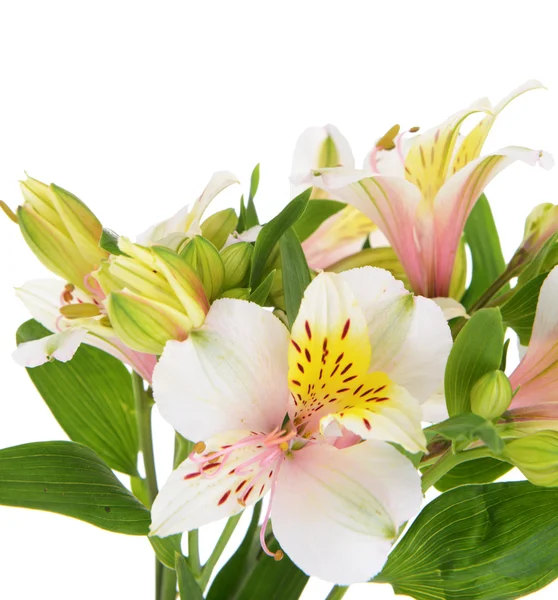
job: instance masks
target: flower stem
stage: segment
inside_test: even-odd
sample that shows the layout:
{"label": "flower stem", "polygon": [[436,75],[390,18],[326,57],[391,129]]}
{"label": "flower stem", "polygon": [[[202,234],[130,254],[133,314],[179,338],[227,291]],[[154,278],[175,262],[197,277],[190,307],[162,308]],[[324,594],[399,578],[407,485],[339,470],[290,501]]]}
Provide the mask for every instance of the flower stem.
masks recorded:
{"label": "flower stem", "polygon": [[243,513],[241,513],[228,519],[224,529],[219,538],[216,545],[202,570],[201,578],[199,580],[200,587],[203,591],[208,583],[215,566],[222,554],[234,531]]}
{"label": "flower stem", "polygon": [[487,305],[508,282],[521,271],[523,264],[519,256],[516,260],[514,256],[500,276],[497,277],[494,281],[477,300],[471,307],[468,312],[472,315],[473,313]]}
{"label": "flower stem", "polygon": [[[133,371],[132,376],[132,383],[135,405],[140,449],[142,453],[145,472],[145,481],[149,506],[151,506],[158,492],[153,445],[151,418],[152,403],[145,390],[144,382],[141,376]],[[156,558],[156,574],[155,578],[156,592],[156,600],[176,600],[176,573],[162,565]]]}
{"label": "flower stem", "polygon": [[446,451],[435,464],[430,467],[422,476],[422,491],[425,492],[448,472],[457,465],[474,459],[493,456],[493,454],[486,446],[454,454],[451,448]]}
{"label": "flower stem", "polygon": [[327,600],[337,600],[343,598],[346,592],[348,591],[349,587],[347,586],[339,586],[335,585],[331,590],[326,599]]}
{"label": "flower stem", "polygon": [[133,392],[135,403],[139,440],[139,446],[142,453],[144,466],[146,475],[146,480],[149,504],[152,504],[158,492],[154,457],[151,422],[151,403],[145,391],[143,380],[137,373],[133,372],[132,376]]}
{"label": "flower stem", "polygon": [[199,534],[198,530],[193,530],[188,532],[188,563],[193,575],[197,580],[201,575],[201,568],[199,552]]}

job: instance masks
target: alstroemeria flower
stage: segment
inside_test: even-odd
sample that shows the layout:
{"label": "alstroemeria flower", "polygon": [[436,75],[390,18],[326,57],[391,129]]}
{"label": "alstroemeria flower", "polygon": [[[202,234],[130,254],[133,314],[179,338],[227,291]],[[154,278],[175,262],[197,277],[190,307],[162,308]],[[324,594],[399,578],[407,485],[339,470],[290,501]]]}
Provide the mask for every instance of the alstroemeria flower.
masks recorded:
{"label": "alstroemeria flower", "polygon": [[522,425],[526,432],[534,429],[558,429],[558,267],[555,267],[544,281],[539,296],[531,338],[526,352],[520,363],[509,378],[515,393],[508,414],[518,425]]}
{"label": "alstroemeria flower", "polygon": [[190,237],[201,234],[200,226],[202,217],[209,205],[218,194],[231,185],[239,182],[235,175],[226,171],[220,171],[213,174],[209,182],[198,199],[193,203],[192,208],[188,205],[179,210],[175,215],[151,227],[137,237],[137,242],[142,245],[147,246],[155,243],[164,244],[165,239],[177,234]]}
{"label": "alstroemeria flower", "polygon": [[85,280],[89,293],[84,292],[61,280],[51,279],[31,280],[15,291],[33,318],[54,334],[44,338],[20,344],[12,356],[17,363],[26,367],[35,367],[53,359],[64,361],[70,360],[82,342],[98,348],[114,356],[131,367],[147,381],[151,382],[152,375],[156,362],[156,356],[134,351],[120,341],[107,321],[103,302],[104,296],[93,278],[89,277]]}
{"label": "alstroemeria flower", "polygon": [[[543,87],[539,82],[530,81],[517,89],[493,108],[486,98],[451,116],[447,121],[423,134],[411,137],[406,134],[416,132],[416,127],[400,134],[398,125],[380,139],[365,161],[364,170],[345,168],[315,170],[299,183],[326,189],[332,198],[351,204],[376,223],[386,236],[400,259],[415,292],[429,297],[448,296],[456,254],[467,218],[486,185],[501,171],[518,160],[530,165],[539,164],[546,169],[552,165],[552,157],[540,151],[516,146],[510,146],[481,157],[479,153],[496,117],[512,99],[529,90]],[[486,117],[466,136],[460,136],[460,128],[464,120],[473,113],[486,113]]]}
{"label": "alstroemeria flower", "polygon": [[165,536],[192,529],[234,514],[271,492],[260,538],[264,550],[271,556],[264,537],[267,523],[271,516],[274,533],[283,550],[304,572],[341,584],[367,580],[381,569],[400,526],[418,511],[421,503],[420,478],[410,462],[387,442],[396,442],[413,453],[424,448],[420,403],[428,398],[441,381],[452,339],[440,309],[430,300],[410,295],[387,271],[367,267],[338,274],[320,273],[307,289],[291,334],[272,313],[250,302],[230,299],[217,300],[211,307],[204,325],[182,342],[169,341],[153,375],[154,398],[163,417],[185,438],[198,441],[193,454],[176,469],[155,500],[152,510],[152,535]]}
{"label": "alstroemeria flower", "polygon": [[[307,238],[301,243],[309,266],[313,269],[324,269],[340,260],[361,250],[368,235],[377,228],[363,213],[351,206],[347,206],[337,213],[328,218]],[[296,197],[308,187],[305,183],[297,185],[296,181],[303,180],[308,173],[316,169],[338,167],[354,168],[355,162],[349,143],[337,128],[331,124],[324,127],[311,127],[304,131],[298,139],[294,152],[290,179],[293,183],[291,187],[291,198]],[[330,195],[325,190],[315,187],[312,192],[311,199],[330,199]]]}

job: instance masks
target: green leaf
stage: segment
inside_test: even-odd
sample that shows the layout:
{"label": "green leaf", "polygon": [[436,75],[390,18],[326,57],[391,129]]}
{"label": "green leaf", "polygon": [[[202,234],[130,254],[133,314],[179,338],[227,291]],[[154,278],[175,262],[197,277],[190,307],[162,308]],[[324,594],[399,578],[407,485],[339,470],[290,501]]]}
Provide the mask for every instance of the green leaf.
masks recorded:
{"label": "green leaf", "polygon": [[99,246],[111,254],[116,256],[121,255],[126,255],[118,248],[118,240],[119,236],[114,231],[107,229],[103,229],[99,242]]}
{"label": "green leaf", "polygon": [[417,600],[512,600],[536,591],[554,580],[558,575],[558,490],[537,487],[527,482],[510,482],[459,487],[440,496],[424,508],[404,537],[392,551],[384,568],[374,581],[391,583],[396,594],[406,594]]}
{"label": "green leaf", "polygon": [[528,345],[531,336],[540,289],[549,273],[542,273],[519,288],[508,301],[503,304],[500,308],[502,315],[504,325],[512,328],[517,334],[522,345]]}
{"label": "green leaf", "polygon": [[246,230],[259,224],[259,221],[255,206],[254,199],[258,189],[260,174],[260,165],[258,163],[253,170],[251,177],[250,189],[248,201],[245,208],[243,198],[241,201],[241,210],[244,208],[242,219],[243,230]]}
{"label": "green leaf", "polygon": [[[138,438],[134,403],[130,373],[121,362],[101,350],[82,344],[71,361],[64,363],[55,361],[27,370],[29,376],[61,427],[71,439],[90,447],[113,469],[132,475],[137,475]],[[29,320],[21,325],[16,334],[17,344],[37,339],[52,334],[35,320]]]}
{"label": "green leaf", "polygon": [[519,276],[516,288],[517,289],[523,286],[543,272],[550,271],[555,264],[557,258],[556,254],[558,250],[558,233],[547,240],[541,249],[531,261]]}
{"label": "green leaf", "polygon": [[259,538],[257,534],[259,527],[259,519],[261,512],[261,501],[255,505],[249,526],[243,540],[237,550],[216,576],[207,594],[207,600],[221,600],[226,597],[229,600],[237,600],[239,593],[254,567],[258,556],[261,550]]}
{"label": "green leaf", "polygon": [[182,534],[177,534],[162,538],[155,536],[148,538],[159,561],[168,568],[174,570],[175,568],[175,558],[177,553],[182,555],[181,544]]}
{"label": "green leaf", "polygon": [[280,239],[280,246],[282,265],[282,278],[286,309],[289,326],[292,327],[298,313],[301,301],[305,290],[311,281],[311,277],[307,262],[301,245],[294,230],[290,227]]}
{"label": "green leaf", "polygon": [[481,309],[473,315],[456,338],[448,359],[445,375],[445,393],[448,412],[451,416],[470,411],[470,392],[472,387],[481,376],[490,371],[496,370],[500,367],[504,338],[504,331],[500,312],[497,308]]}
{"label": "green leaf", "polygon": [[265,275],[265,269],[267,261],[276,245],[282,236],[289,228],[293,226],[303,213],[307,205],[309,197],[312,189],[308,189],[294,199],[273,219],[266,224],[261,230],[255,243],[250,281],[250,288],[255,289],[261,282]]}
{"label": "green leaf", "polygon": [[276,270],[272,270],[262,282],[250,295],[248,299],[253,302],[260,305],[260,306],[264,306],[266,302],[270,292],[273,286]]}
{"label": "green leaf", "polygon": [[[261,551],[255,567],[251,572],[240,593],[236,596],[234,600],[252,600],[256,599],[277,600],[298,600],[308,580],[308,576],[302,571],[285,555],[280,561],[276,561]],[[273,540],[268,546],[273,553],[278,549],[277,543]]]}
{"label": "green leaf", "polygon": [[498,435],[496,430],[493,424],[482,417],[473,413],[463,413],[452,417],[442,422],[435,425],[430,428],[446,439],[458,442],[470,442],[478,439],[484,442],[493,452],[500,453],[504,448],[504,444]]}
{"label": "green leaf", "polygon": [[176,555],[175,567],[177,576],[180,600],[203,600],[203,593],[190,570],[189,569],[185,559],[179,552]]}
{"label": "green leaf", "polygon": [[[489,203],[484,193],[477,201],[468,218],[464,229],[466,241],[470,249],[472,258],[472,276],[471,283],[460,302],[467,308],[470,308],[494,281],[505,270],[506,264],[502,252],[498,234]],[[507,291],[510,286],[506,286],[501,291]]]}
{"label": "green leaf", "polygon": [[440,479],[435,485],[436,489],[443,492],[462,485],[472,484],[489,483],[494,481],[508,472],[513,467],[511,464],[491,458],[480,458],[456,466]]}
{"label": "green leaf", "polygon": [[76,518],[110,531],[132,535],[146,535],[149,531],[150,513],[120,482],[104,462],[90,449],[80,444],[65,441],[31,443],[0,450],[0,505],[43,510]]}
{"label": "green leaf", "polygon": [[315,232],[322,223],[330,217],[343,209],[346,205],[340,202],[329,200],[314,199],[308,202],[306,209],[300,218],[293,227],[298,237],[301,242],[308,238],[311,234]]}

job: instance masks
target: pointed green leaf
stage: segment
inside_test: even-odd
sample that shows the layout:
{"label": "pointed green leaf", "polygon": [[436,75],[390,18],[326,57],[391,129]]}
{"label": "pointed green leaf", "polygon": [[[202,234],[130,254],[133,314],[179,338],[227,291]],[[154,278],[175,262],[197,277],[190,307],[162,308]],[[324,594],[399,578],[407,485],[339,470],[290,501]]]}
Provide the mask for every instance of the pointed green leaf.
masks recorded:
{"label": "pointed green leaf", "polygon": [[[81,345],[71,361],[64,363],[56,361],[37,367],[27,369],[29,376],[56,419],[69,437],[92,448],[112,469],[132,475],[137,475],[138,440],[131,377],[125,366],[115,358],[100,350],[86,345]],[[21,325],[17,332],[16,337],[18,343],[34,340],[50,335],[49,331],[34,320],[29,320]]]}
{"label": "pointed green leaf", "polygon": [[289,228],[293,226],[303,213],[307,205],[311,192],[310,188],[294,199],[273,219],[264,225],[258,236],[257,240],[255,244],[250,281],[250,286],[253,290],[260,284],[265,275],[265,269],[267,261],[276,245],[282,236]]}
{"label": "pointed green leaf", "polygon": [[181,545],[182,534],[176,534],[164,538],[160,538],[155,536],[148,538],[159,561],[168,568],[174,570],[175,568],[175,558],[177,553],[181,555],[182,554]]}
{"label": "pointed green leaf", "polygon": [[434,486],[440,491],[445,491],[462,485],[486,483],[492,482],[507,473],[513,467],[511,464],[491,458],[481,458],[457,465],[439,480]]}
{"label": "pointed green leaf", "polygon": [[203,600],[203,593],[190,570],[189,569],[185,559],[180,553],[176,553],[175,567],[177,576],[180,600]]}
{"label": "pointed green leaf", "polygon": [[396,594],[406,594],[417,600],[512,600],[536,591],[553,581],[558,575],[558,490],[537,487],[527,482],[510,482],[460,487],[441,495],[423,509],[406,534],[391,553],[383,571],[374,581],[391,583]]}
{"label": "pointed green leaf", "polygon": [[298,313],[301,301],[305,290],[310,283],[311,279],[310,271],[301,245],[294,230],[290,227],[280,239],[280,246],[282,265],[282,274],[283,286],[287,316],[289,324],[292,327]]}
{"label": "pointed green leaf", "polygon": [[[502,252],[498,234],[489,203],[484,193],[478,200],[468,217],[465,227],[465,238],[471,252],[472,260],[472,278],[469,287],[460,302],[469,309],[474,303],[504,270],[506,265]],[[502,291],[507,291],[510,286],[505,286]]]}
{"label": "pointed green leaf", "polygon": [[0,505],[19,507],[49,511],[76,518],[110,531],[132,535],[147,535],[150,523],[150,512],[120,482],[105,463],[89,448],[73,442],[38,442],[0,450]]}
{"label": "pointed green leaf", "polygon": [[477,380],[486,373],[498,369],[501,362],[504,339],[504,331],[500,312],[497,308],[481,309],[475,313],[456,338],[448,359],[445,376],[445,395],[449,416],[470,412],[470,391]]}
{"label": "pointed green leaf", "polygon": [[298,237],[301,242],[308,238],[311,234],[315,232],[322,223],[330,217],[343,209],[346,205],[340,202],[329,200],[316,199],[310,200],[303,214],[293,227]]}
{"label": "pointed green leaf", "polygon": [[528,345],[531,335],[541,286],[549,273],[542,273],[523,285],[515,292],[511,298],[500,307],[504,324],[510,327],[516,332],[519,337],[521,344]]}
{"label": "pointed green leaf", "polygon": [[266,302],[270,292],[273,286],[276,270],[272,270],[262,282],[250,295],[248,299],[253,302],[260,305],[260,306],[264,306]]}
{"label": "pointed green leaf", "polygon": [[114,231],[107,229],[103,229],[99,243],[100,247],[108,252],[113,255],[126,255],[118,248],[118,240],[119,236]]}

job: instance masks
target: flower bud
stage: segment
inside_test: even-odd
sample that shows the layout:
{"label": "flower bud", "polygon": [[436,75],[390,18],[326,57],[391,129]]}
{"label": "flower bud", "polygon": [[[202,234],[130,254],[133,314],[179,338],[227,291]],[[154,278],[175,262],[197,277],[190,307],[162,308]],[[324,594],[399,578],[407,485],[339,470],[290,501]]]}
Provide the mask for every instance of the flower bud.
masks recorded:
{"label": "flower bud", "polygon": [[248,300],[250,296],[250,288],[232,288],[227,290],[221,294],[221,298],[231,298],[235,299]]}
{"label": "flower bud", "polygon": [[510,382],[505,373],[499,370],[496,370],[485,374],[476,382],[471,390],[470,396],[471,400],[471,411],[476,414],[488,420],[495,419],[504,413],[510,405],[513,393]]}
{"label": "flower bud", "polygon": [[119,248],[125,254],[111,257],[93,275],[108,298],[106,305],[111,324],[120,339],[133,349],[150,354],[160,354],[169,339],[183,341],[192,329],[202,324],[209,309],[209,305],[201,281],[187,262],[170,249],[160,246],[148,248],[135,244],[124,238],[119,238]]}
{"label": "flower bud", "polygon": [[102,226],[95,216],[79,199],[69,192],[53,184],[48,186],[30,177],[20,185],[25,202],[18,208],[17,216],[21,231],[28,245],[43,264],[53,272],[81,289],[85,289],[84,280],[109,254],[98,246],[102,231]]}
{"label": "flower bud", "polygon": [[225,274],[223,284],[223,289],[228,290],[232,288],[241,288],[247,286],[249,280],[253,250],[253,246],[249,243],[245,242],[240,242],[229,246],[221,252],[221,256],[225,270]]}
{"label": "flower bud", "polygon": [[528,216],[526,220],[523,240],[520,248],[532,255],[537,253],[543,246],[550,237],[558,231],[558,207],[550,203],[544,203],[535,207]]}
{"label": "flower bud", "polygon": [[201,281],[203,285],[206,295],[210,302],[216,299],[223,288],[223,284],[225,273],[223,262],[218,251],[212,243],[200,236],[194,236],[181,251],[180,255],[193,269]]}
{"label": "flower bud", "polygon": [[234,209],[225,209],[207,218],[201,225],[201,233],[203,237],[213,243],[218,250],[222,249],[229,236],[235,231],[238,223],[238,218]]}
{"label": "flower bud", "polygon": [[514,440],[505,446],[505,455],[525,476],[530,482],[536,485],[546,487],[558,487],[558,432],[552,431],[542,431],[531,435]]}

